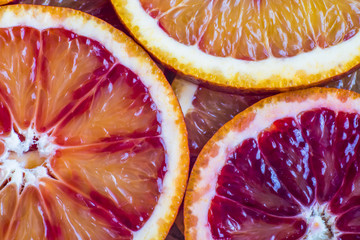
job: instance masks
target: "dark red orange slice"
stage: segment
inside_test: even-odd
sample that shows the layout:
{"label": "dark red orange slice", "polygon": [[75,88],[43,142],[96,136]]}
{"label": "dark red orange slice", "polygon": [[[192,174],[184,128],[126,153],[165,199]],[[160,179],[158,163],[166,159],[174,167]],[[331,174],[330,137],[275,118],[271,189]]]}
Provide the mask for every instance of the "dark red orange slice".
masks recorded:
{"label": "dark red orange slice", "polygon": [[277,95],[258,102],[238,115],[219,130],[204,147],[196,162],[191,175],[185,201],[185,237],[191,239],[224,239],[228,238],[255,239],[357,239],[360,235],[360,229],[358,222],[359,210],[358,201],[360,192],[357,185],[360,178],[357,173],[359,161],[360,139],[360,111],[358,104],[360,98],[358,94],[345,90],[316,88],[307,90]]}

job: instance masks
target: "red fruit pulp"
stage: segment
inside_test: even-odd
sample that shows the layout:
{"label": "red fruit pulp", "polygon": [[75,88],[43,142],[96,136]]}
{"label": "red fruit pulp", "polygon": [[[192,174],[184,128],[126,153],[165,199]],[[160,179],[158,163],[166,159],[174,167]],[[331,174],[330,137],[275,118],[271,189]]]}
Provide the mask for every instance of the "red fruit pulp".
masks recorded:
{"label": "red fruit pulp", "polygon": [[276,121],[268,128],[262,131],[256,139],[246,139],[236,149],[228,155],[226,164],[222,169],[218,179],[215,197],[212,201],[209,213],[209,218],[212,234],[215,239],[230,237],[243,237],[240,239],[300,239],[305,235],[315,237],[310,239],[360,239],[360,223],[358,219],[360,215],[360,174],[358,170],[360,165],[360,115],[356,113],[337,112],[324,108],[320,108],[300,113],[296,118],[284,118]]}

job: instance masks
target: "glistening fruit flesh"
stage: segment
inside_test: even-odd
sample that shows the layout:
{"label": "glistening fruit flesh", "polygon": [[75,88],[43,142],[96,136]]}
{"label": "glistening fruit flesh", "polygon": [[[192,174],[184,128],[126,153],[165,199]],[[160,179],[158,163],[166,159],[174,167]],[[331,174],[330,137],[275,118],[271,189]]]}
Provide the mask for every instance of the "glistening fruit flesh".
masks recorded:
{"label": "glistening fruit flesh", "polygon": [[196,240],[205,237],[212,239],[273,239],[355,239],[360,237],[360,227],[358,223],[359,205],[359,185],[360,177],[358,173],[360,144],[360,109],[356,106],[360,97],[354,93],[338,90],[313,89],[311,90],[280,95],[263,100],[238,115],[221,129],[205,146],[196,163],[190,179],[185,205],[185,218],[186,236]]}
{"label": "glistening fruit flesh", "polygon": [[262,1],[244,0],[240,1],[232,0],[210,1],[188,1],[184,0],[174,1],[164,1],[140,0],[142,6],[147,13],[156,20],[161,28],[170,36],[181,43],[195,46],[204,52],[212,55],[253,61],[266,59],[272,56],[280,58],[294,56],[304,52],[308,52],[318,47],[326,48],[347,40],[354,36],[358,31],[360,24],[358,17],[360,5],[357,1],[295,1],[276,1],[270,0]]}
{"label": "glistening fruit flesh", "polygon": [[70,9],[34,6],[15,5],[0,8],[0,45],[2,49],[0,69],[0,197],[4,210],[0,212],[1,224],[1,239],[142,239],[156,237],[164,238],[173,221],[182,197],[187,175],[187,148],[186,135],[180,109],[164,77],[156,66],[140,48],[122,33],[94,17]]}

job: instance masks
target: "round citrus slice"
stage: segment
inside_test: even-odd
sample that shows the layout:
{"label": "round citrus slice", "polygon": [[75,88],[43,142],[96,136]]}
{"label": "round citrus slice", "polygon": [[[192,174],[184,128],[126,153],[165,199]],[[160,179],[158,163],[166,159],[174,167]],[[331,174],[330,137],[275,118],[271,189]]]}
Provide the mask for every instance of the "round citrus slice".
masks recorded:
{"label": "round citrus slice", "polygon": [[188,166],[188,152],[186,131],[180,108],[170,86],[159,69],[146,53],[127,36],[110,25],[94,17],[72,9],[27,5],[12,5],[0,8],[0,198],[1,210],[0,239],[164,239],[174,220],[186,185]]}
{"label": "round citrus slice", "polygon": [[248,108],[222,127],[203,148],[194,166],[189,182],[185,200],[185,234],[187,239],[318,239],[360,239],[360,227],[358,219],[360,212],[359,166],[360,162],[360,95],[351,91],[327,88],[315,88],[307,90],[282,94],[265,99]]}
{"label": "round citrus slice", "polygon": [[254,90],[258,91],[283,90],[290,88],[297,88],[317,84],[341,75],[357,67],[360,57],[360,36],[359,31],[360,1],[346,0],[336,1],[332,0],[316,1],[302,0],[280,1],[224,0],[214,1],[192,0],[112,0],[119,17],[135,38],[160,61],[186,75],[190,79],[221,88]]}

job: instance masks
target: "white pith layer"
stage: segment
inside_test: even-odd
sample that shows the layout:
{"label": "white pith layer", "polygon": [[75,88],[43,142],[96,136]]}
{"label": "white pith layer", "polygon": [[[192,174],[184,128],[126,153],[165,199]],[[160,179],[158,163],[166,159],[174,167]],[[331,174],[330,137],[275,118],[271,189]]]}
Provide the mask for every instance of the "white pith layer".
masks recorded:
{"label": "white pith layer", "polygon": [[188,111],[194,108],[192,102],[196,92],[198,88],[198,85],[189,82],[182,79],[178,77],[176,77],[173,81],[172,85],[176,85],[175,93],[177,97],[182,110],[184,117],[188,112]]}
{"label": "white pith layer", "polygon": [[[201,193],[201,197],[195,199],[189,208],[194,216],[198,216],[197,226],[189,229],[191,235],[196,233],[197,239],[212,239],[212,237],[208,223],[208,212],[212,200],[216,193],[215,191],[218,178],[221,170],[225,164],[229,153],[233,152],[244,140],[251,138],[256,138],[265,129],[271,126],[273,122],[279,119],[290,117],[296,118],[301,112],[321,107],[327,108],[337,112],[341,111],[360,113],[360,99],[348,99],[346,103],[342,102],[335,94],[328,94],[325,98],[301,100],[301,102],[274,102],[266,103],[262,108],[255,112],[255,117],[251,123],[242,131],[236,131],[230,130],[221,140],[217,141],[215,145],[219,146],[219,150],[215,156],[206,155],[208,162],[207,167],[198,169],[200,172],[199,181],[196,182],[193,192]],[[229,122],[236,122],[236,118]],[[214,146],[210,148],[216,148]]]}
{"label": "white pith layer", "polygon": [[[148,15],[142,7],[139,0],[127,0],[124,8],[131,14],[132,22],[138,29],[141,39],[146,40],[146,47],[150,49],[160,49],[173,59],[177,59],[180,64],[190,65],[195,69],[217,76],[219,73],[227,79],[231,80],[236,79],[246,79],[247,81],[243,87],[255,87],[260,84],[264,84],[269,83],[269,80],[281,78],[288,80],[288,86],[296,86],[307,80],[300,76],[305,73],[309,75],[316,74],[333,70],[338,71],[337,69],[355,57],[360,55],[360,33],[357,34],[348,40],[336,45],[336,47],[331,47],[324,49],[317,47],[309,52],[299,54],[293,57],[283,58],[278,58],[271,56],[265,60],[255,61],[249,61],[237,59],[230,57],[218,57],[205,53],[199,49],[197,45],[189,46],[180,43],[173,39],[160,28],[157,20]],[[329,76],[322,76],[325,78],[334,76],[334,72]],[[273,80],[270,84],[275,84]],[[112,1],[116,4],[116,0]]]}
{"label": "white pith layer", "polygon": [[[336,216],[329,213],[327,204],[321,205],[316,203],[309,208],[305,208],[302,214],[303,219],[305,219],[307,223],[308,227],[307,231],[302,239],[307,240],[335,240],[340,234],[335,227],[335,222]],[[332,227],[329,231],[328,226]],[[332,233],[332,237],[328,237],[331,235],[330,230]]]}
{"label": "white pith layer", "polygon": [[84,18],[77,15],[67,15],[62,19],[57,16],[53,17],[51,13],[43,11],[43,8],[32,7],[31,9],[18,7],[20,11],[16,13],[9,8],[1,8],[0,15],[0,28],[19,26],[19,25],[32,27],[41,30],[49,28],[63,28],[71,31],[99,42],[117,58],[118,62],[125,66],[138,75],[142,82],[148,89],[151,96],[159,111],[162,129],[160,137],[164,139],[165,148],[167,155],[167,173],[163,180],[162,193],[154,210],[151,216],[142,228],[138,231],[133,233],[135,239],[151,239],[156,238],[161,225],[162,219],[167,215],[173,204],[172,200],[177,194],[173,184],[176,180],[181,178],[182,173],[178,171],[182,151],[179,151],[184,137],[179,126],[179,116],[174,106],[168,102],[174,102],[172,98],[172,93],[163,86],[163,82],[157,81],[158,75],[152,71],[154,70],[154,64],[149,57],[139,56],[127,52],[127,48],[134,43],[131,39],[124,43],[116,39],[112,32],[117,31],[114,27],[112,31],[108,31],[110,25],[100,24],[93,18]]}

